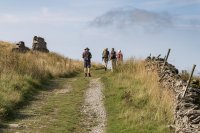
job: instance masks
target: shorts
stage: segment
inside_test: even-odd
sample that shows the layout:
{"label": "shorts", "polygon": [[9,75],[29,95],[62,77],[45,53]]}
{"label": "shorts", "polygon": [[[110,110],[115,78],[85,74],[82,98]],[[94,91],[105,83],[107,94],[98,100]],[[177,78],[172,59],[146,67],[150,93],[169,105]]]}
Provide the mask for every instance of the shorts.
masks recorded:
{"label": "shorts", "polygon": [[84,61],[84,68],[91,68],[91,62],[89,61]]}

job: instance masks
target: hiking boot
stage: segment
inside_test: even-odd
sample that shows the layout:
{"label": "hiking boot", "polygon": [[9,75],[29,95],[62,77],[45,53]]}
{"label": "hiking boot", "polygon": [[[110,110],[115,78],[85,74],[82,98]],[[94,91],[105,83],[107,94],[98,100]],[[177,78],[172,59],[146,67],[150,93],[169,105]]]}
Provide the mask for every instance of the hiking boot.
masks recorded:
{"label": "hiking boot", "polygon": [[91,77],[91,74],[89,72],[89,77]]}
{"label": "hiking boot", "polygon": [[85,77],[87,77],[87,73],[85,73]]}

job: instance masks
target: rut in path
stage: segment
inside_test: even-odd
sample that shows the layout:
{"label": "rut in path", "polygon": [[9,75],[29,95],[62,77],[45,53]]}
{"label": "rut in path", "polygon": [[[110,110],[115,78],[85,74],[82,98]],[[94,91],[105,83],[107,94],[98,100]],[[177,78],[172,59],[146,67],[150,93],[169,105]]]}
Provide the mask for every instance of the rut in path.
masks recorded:
{"label": "rut in path", "polygon": [[85,98],[85,102],[83,108],[83,112],[86,116],[86,118],[84,121],[84,125],[90,133],[103,133],[105,132],[106,122],[106,113],[103,101],[103,94],[102,89],[103,91],[103,86],[99,78],[95,79],[91,79],[89,88],[86,91]]}
{"label": "rut in path", "polygon": [[[71,105],[66,105],[65,102],[66,98],[70,96],[68,95],[73,92],[73,87],[72,89],[71,83],[76,81],[76,78],[72,78],[70,79],[59,79],[53,80],[51,84],[48,85],[48,89],[42,91],[42,89],[38,95],[34,96],[34,100],[29,103],[28,105],[16,112],[16,117],[14,121],[13,119],[13,122],[8,124],[8,127],[4,129],[0,129],[0,132],[11,133],[18,133],[16,132],[23,133],[46,133],[50,131],[53,132],[63,131],[66,132],[71,132],[71,131],[64,129],[60,129],[62,125],[63,124],[58,124],[59,119],[66,116],[68,118],[66,113],[61,110],[61,106],[65,106],[67,107]],[[59,86],[57,85],[63,82],[63,86]]]}
{"label": "rut in path", "polygon": [[[103,102],[103,96],[102,89],[103,91],[103,86],[99,78],[90,79],[89,87],[87,88],[88,84],[88,80],[80,77],[68,79],[61,79],[53,80],[52,83],[48,85],[49,89],[41,90],[38,95],[34,96],[34,100],[29,103],[28,105],[16,112],[16,118],[8,123],[8,127],[3,128],[5,129],[0,129],[0,132],[11,133],[17,132],[22,133],[22,132],[31,133],[38,133],[58,132],[75,133],[104,133],[106,126],[106,113],[105,108]],[[57,84],[63,84],[60,86]]]}

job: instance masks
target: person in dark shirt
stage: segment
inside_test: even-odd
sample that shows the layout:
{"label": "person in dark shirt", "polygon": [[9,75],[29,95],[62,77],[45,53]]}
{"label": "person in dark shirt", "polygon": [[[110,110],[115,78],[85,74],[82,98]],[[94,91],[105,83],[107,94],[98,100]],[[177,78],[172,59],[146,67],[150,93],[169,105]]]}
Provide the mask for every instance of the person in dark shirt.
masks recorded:
{"label": "person in dark shirt", "polygon": [[89,50],[91,49],[88,48],[83,49],[85,50],[82,55],[82,57],[84,61],[84,69],[85,77],[89,76],[90,78],[91,76],[90,70],[91,66],[91,61],[92,55]]}
{"label": "person in dark shirt", "polygon": [[113,72],[116,68],[116,59],[117,61],[116,53],[113,47],[110,54],[110,58],[112,66],[112,70]]}

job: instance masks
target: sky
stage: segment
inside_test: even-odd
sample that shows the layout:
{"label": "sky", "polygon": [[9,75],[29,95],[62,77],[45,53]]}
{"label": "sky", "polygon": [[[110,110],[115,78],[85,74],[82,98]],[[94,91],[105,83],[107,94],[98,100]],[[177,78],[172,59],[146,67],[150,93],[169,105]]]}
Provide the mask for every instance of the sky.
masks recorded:
{"label": "sky", "polygon": [[0,0],[0,40],[12,42],[24,41],[28,47],[32,47],[32,42],[33,36],[40,36],[45,38],[49,50],[74,59],[81,59],[81,55],[85,47],[89,47],[93,56],[93,61],[101,62],[101,53],[104,48],[114,48],[122,51],[126,59],[132,57],[143,59],[147,57],[150,53],[155,56],[161,54],[162,58],[166,55],[169,48],[173,49],[172,50],[168,61],[173,64],[178,68],[182,70],[191,70],[194,63],[197,65],[196,73],[200,72],[200,63],[199,59],[200,55],[200,0],[19,0]]}

